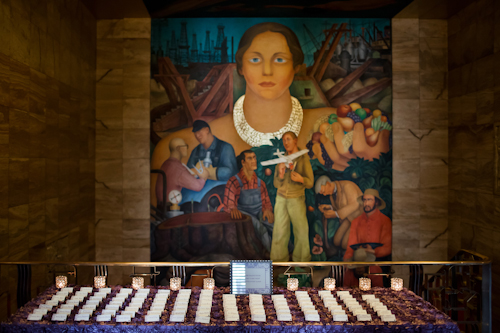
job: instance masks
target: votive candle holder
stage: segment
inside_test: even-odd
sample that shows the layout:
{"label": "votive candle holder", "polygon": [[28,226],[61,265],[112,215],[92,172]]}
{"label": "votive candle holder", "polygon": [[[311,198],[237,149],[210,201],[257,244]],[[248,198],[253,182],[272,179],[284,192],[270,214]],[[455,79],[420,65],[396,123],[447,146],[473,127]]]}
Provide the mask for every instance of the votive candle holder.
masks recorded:
{"label": "votive candle holder", "polygon": [[359,281],[359,288],[364,291],[367,291],[371,289],[371,279],[367,278],[360,278]]}
{"label": "votive candle holder", "polygon": [[299,283],[298,278],[288,278],[287,281],[287,289],[291,291],[295,291],[298,290]]}
{"label": "votive candle holder", "polygon": [[67,276],[56,276],[55,281],[56,286],[59,290],[60,289],[67,287]]}
{"label": "votive candle holder", "polygon": [[144,288],[144,278],[142,277],[133,277],[132,280],[132,287],[134,290],[138,290],[142,288]]}
{"label": "votive candle holder", "polygon": [[181,286],[181,278],[179,277],[172,277],[170,280],[170,290],[176,291],[180,290]]}
{"label": "votive candle holder", "polygon": [[106,276],[95,276],[94,279],[94,288],[102,288],[106,287]]}
{"label": "votive candle holder", "polygon": [[204,278],[203,281],[203,289],[213,290],[215,287],[215,280],[212,278]]}
{"label": "votive candle holder", "polygon": [[395,291],[401,291],[403,288],[403,279],[401,278],[391,278],[391,289]]}
{"label": "votive candle holder", "polygon": [[324,289],[326,290],[333,291],[335,289],[336,285],[336,280],[333,278],[325,278],[324,283]]}

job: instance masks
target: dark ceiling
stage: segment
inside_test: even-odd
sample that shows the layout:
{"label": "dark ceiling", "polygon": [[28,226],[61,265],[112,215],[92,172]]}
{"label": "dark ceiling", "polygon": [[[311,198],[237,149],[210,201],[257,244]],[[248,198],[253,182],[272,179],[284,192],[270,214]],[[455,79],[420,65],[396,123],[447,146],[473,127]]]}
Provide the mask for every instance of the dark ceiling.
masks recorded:
{"label": "dark ceiling", "polygon": [[269,0],[265,1],[245,0],[177,0],[168,1],[162,0],[142,0],[152,18],[171,17],[324,17],[347,18],[392,18],[413,0],[338,0],[334,1],[328,0]]}

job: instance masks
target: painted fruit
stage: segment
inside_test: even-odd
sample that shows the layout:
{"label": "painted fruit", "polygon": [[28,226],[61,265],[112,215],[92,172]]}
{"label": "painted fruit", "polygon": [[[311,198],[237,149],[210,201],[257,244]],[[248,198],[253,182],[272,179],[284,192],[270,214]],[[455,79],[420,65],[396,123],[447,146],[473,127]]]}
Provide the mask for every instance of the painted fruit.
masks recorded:
{"label": "painted fruit", "polygon": [[310,206],[308,208],[309,212],[314,212],[314,207]]}
{"label": "painted fruit", "polygon": [[338,118],[337,114],[331,114],[328,119],[328,123],[331,124],[335,122],[337,122],[337,116]]}
{"label": "painted fruit", "polygon": [[265,170],[265,175],[267,176],[271,176],[272,172],[271,169],[267,168]]}
{"label": "painted fruit", "polygon": [[367,143],[367,144],[372,147],[376,145],[380,132],[381,131],[377,131],[366,139]]}
{"label": "painted fruit", "polygon": [[320,133],[325,134],[326,128],[331,125],[327,123],[322,123],[319,128],[319,132],[322,132]]}
{"label": "painted fruit", "polygon": [[374,116],[370,116],[366,118],[362,121],[362,123],[365,129],[370,128],[371,128],[371,124],[373,117]]}
{"label": "painted fruit", "polygon": [[382,116],[380,115],[382,114],[380,110],[376,109],[378,110],[374,110],[373,113],[373,117],[377,118],[378,116]]}
{"label": "painted fruit", "polygon": [[352,108],[348,105],[342,105],[337,108],[337,113],[338,117],[346,117],[348,113],[352,111]]}
{"label": "painted fruit", "polygon": [[352,130],[354,126],[354,122],[351,118],[347,117],[340,117],[342,118],[338,118],[338,121],[342,126],[345,132],[348,132]]}
{"label": "painted fruit", "polygon": [[365,137],[369,137],[375,133],[375,130],[373,128],[369,128],[365,130]]}
{"label": "painted fruit", "polygon": [[381,116],[381,121],[383,122],[387,122],[387,117],[385,116]]}
{"label": "painted fruit", "polygon": [[367,112],[362,108],[360,108],[356,110],[355,113],[357,115],[361,118],[361,120],[365,119],[367,116]]}
{"label": "painted fruit", "polygon": [[360,108],[362,108],[360,104],[358,103],[352,103],[348,105],[350,106],[352,110],[356,110]]}
{"label": "painted fruit", "polygon": [[312,141],[314,143],[320,142],[320,140],[322,133],[320,132],[315,132],[312,136],[311,142]]}
{"label": "painted fruit", "polygon": [[366,112],[367,114],[371,113],[371,110],[368,108],[363,108]]}

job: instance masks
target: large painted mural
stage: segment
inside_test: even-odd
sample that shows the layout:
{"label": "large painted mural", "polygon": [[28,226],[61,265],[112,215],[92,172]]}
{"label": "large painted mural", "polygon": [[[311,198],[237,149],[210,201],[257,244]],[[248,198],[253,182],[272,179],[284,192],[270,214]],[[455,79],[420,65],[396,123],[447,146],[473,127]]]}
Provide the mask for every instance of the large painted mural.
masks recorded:
{"label": "large painted mural", "polygon": [[384,19],[247,18],[193,18],[189,19],[156,19],[152,21],[151,103],[151,203],[154,225],[152,236],[152,261],[224,261],[232,259],[271,259],[275,261],[390,260],[392,237],[392,117],[390,20]]}

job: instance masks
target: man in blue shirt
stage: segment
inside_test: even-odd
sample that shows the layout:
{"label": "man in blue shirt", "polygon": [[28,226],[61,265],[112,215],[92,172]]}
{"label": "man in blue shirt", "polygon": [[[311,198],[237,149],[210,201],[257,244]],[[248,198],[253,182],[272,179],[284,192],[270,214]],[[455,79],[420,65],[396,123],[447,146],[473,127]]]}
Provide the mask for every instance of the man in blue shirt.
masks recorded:
{"label": "man in blue shirt", "polygon": [[209,179],[215,180],[226,181],[231,177],[238,173],[237,164],[234,150],[231,144],[228,143],[219,139],[213,135],[208,124],[202,120],[196,120],[193,124],[193,133],[200,144],[192,150],[187,165],[191,169],[195,168],[199,170],[203,167],[202,173]]}

